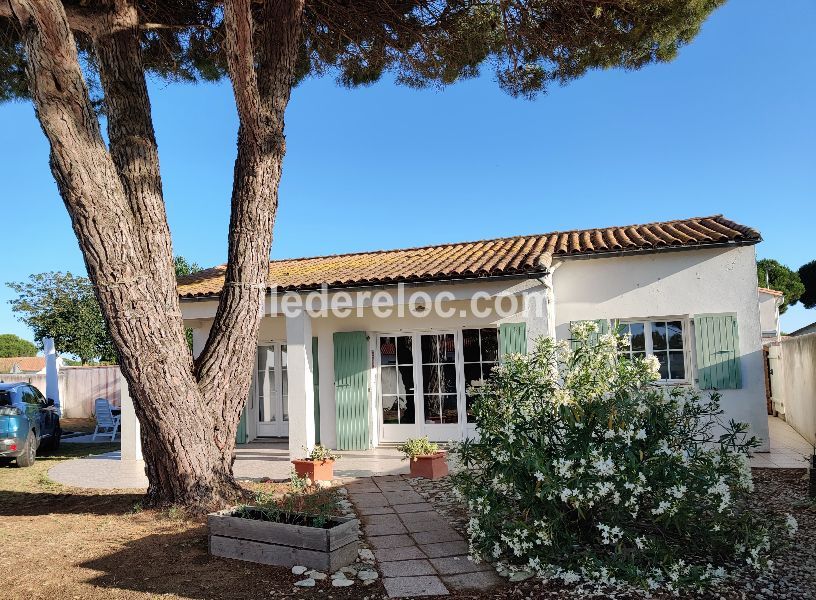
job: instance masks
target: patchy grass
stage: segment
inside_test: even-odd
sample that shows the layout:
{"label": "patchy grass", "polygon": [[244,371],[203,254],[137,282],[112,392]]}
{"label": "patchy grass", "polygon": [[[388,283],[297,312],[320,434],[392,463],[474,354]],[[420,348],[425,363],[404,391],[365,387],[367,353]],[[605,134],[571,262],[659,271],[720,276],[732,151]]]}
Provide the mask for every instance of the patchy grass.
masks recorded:
{"label": "patchy grass", "polygon": [[[179,509],[156,511],[143,508],[141,495],[125,490],[85,490],[63,486],[48,479],[47,472],[57,461],[115,450],[119,444],[64,444],[56,455],[39,457],[32,468],[24,469],[8,466],[0,467],[0,543],[14,551],[5,552],[0,578],[4,597],[42,599],[81,598],[85,600],[180,598],[199,600],[326,597],[327,592],[335,600],[383,596],[380,582],[370,587],[332,588],[328,580],[310,590],[295,589],[292,584],[301,577],[294,577],[288,568],[273,567],[211,557],[208,552],[206,522],[202,519],[191,519]],[[250,491],[282,496],[288,489],[288,485],[272,483],[246,483]]]}
{"label": "patchy grass", "polygon": [[69,432],[93,433],[96,423],[93,418],[60,418],[60,424],[63,431]]}

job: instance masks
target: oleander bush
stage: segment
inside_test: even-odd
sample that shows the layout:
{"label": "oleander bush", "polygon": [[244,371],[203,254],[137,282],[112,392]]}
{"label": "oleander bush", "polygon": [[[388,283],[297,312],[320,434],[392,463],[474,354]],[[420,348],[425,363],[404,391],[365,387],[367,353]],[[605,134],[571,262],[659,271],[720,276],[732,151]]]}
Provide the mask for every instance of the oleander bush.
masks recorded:
{"label": "oleander bush", "polygon": [[473,389],[479,440],[467,440],[454,449],[464,468],[455,476],[456,489],[467,502],[470,518],[468,529],[472,556],[500,564],[505,570],[531,571],[541,577],[672,590],[709,588],[738,569],[768,569],[775,549],[795,528],[795,522],[750,511],[745,500],[753,487],[747,452],[758,445],[745,424],[724,420],[717,392],[703,398],[693,388],[657,386],[659,364],[655,358],[630,360],[619,358],[617,350],[625,340],[615,333],[599,335],[595,324],[587,321],[573,327],[571,344],[541,337],[530,355],[508,355],[485,385]]}

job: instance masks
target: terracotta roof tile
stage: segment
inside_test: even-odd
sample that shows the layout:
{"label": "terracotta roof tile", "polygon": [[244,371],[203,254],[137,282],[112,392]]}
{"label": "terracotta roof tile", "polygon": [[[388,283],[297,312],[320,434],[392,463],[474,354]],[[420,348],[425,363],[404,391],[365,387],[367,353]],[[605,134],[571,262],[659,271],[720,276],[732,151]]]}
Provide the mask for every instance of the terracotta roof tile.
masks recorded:
{"label": "terracotta roof tile", "polygon": [[10,373],[16,365],[21,372],[37,372],[45,368],[46,364],[45,357],[36,356],[34,357],[8,357],[0,358],[0,373]]}
{"label": "terracotta roof tile", "polygon": [[784,293],[780,291],[771,289],[770,288],[758,287],[759,292],[781,297],[784,296]]}
{"label": "terracotta roof tile", "polygon": [[[596,256],[623,251],[650,251],[728,243],[757,243],[762,239],[758,231],[731,221],[720,215],[674,221],[523,236],[413,248],[270,261],[269,284],[284,290],[301,290],[317,288],[324,284],[334,287],[511,275],[542,272],[541,257],[545,252],[557,256]],[[179,294],[186,298],[217,295],[222,287],[227,266],[223,265],[179,278]]]}

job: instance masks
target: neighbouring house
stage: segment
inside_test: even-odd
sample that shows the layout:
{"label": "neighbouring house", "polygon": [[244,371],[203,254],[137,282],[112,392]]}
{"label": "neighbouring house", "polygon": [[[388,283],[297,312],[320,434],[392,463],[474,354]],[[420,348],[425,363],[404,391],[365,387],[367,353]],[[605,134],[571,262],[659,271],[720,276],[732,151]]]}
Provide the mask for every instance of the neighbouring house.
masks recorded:
{"label": "neighbouring house", "polygon": [[815,322],[794,331],[786,335],[793,337],[811,334],[816,332],[816,322]]}
{"label": "neighbouring house", "polygon": [[763,341],[766,343],[778,341],[781,335],[780,324],[779,325],[780,314],[779,310],[784,300],[784,294],[779,291],[767,288],[758,287],[760,318],[761,328]]}
{"label": "neighbouring house", "polygon": [[[614,321],[632,335],[627,353],[633,356],[656,355],[661,363],[662,383],[720,390],[726,416],[747,423],[768,449],[762,338],[754,245],[762,240],[758,231],[718,215],[657,223],[562,232],[404,249],[271,261],[265,312],[260,328],[251,391],[238,431],[239,444],[266,437],[288,437],[292,455],[317,442],[342,450],[362,450],[423,435],[438,441],[456,440],[474,434],[471,391],[508,352],[525,352],[539,335],[569,340],[571,322],[593,319],[605,331]],[[220,266],[178,279],[185,325],[193,330],[193,350],[197,355],[204,347],[217,307],[226,267]]]}
{"label": "neighbouring house", "polygon": [[[10,357],[0,358],[0,374],[46,374],[46,358],[42,356],[35,356],[33,357]],[[63,362],[62,357],[57,357],[57,366],[62,368]]]}

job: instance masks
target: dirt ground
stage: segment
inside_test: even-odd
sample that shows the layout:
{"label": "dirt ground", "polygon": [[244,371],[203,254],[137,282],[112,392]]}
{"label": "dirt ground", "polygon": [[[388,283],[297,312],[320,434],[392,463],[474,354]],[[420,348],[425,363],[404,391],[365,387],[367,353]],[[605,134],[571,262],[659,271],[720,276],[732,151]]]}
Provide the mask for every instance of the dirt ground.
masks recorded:
{"label": "dirt ground", "polygon": [[[209,557],[204,521],[187,519],[178,511],[141,510],[139,494],[127,491],[95,491],[64,487],[47,479],[47,470],[59,460],[112,450],[117,446],[106,444],[84,445],[65,443],[57,456],[41,456],[31,469],[0,466],[0,544],[4,551],[0,571],[0,596],[7,598],[27,598],[56,600],[185,598],[193,600],[327,597],[333,600],[384,598],[381,582],[369,587],[332,588],[326,580],[313,589],[294,589],[293,584],[297,579],[286,569]],[[800,470],[756,471],[757,501],[779,503],[779,509],[793,512],[799,520],[802,545],[789,557],[782,558],[783,572],[790,573],[802,560],[811,561],[814,554],[813,532],[816,528],[816,511],[806,500],[806,486]],[[575,598],[573,590],[532,581],[468,597],[491,598]],[[723,594],[725,598],[767,597],[802,598],[797,592],[763,594],[756,591],[744,596],[749,584],[741,592]],[[810,588],[813,582],[808,572],[795,577]]]}

